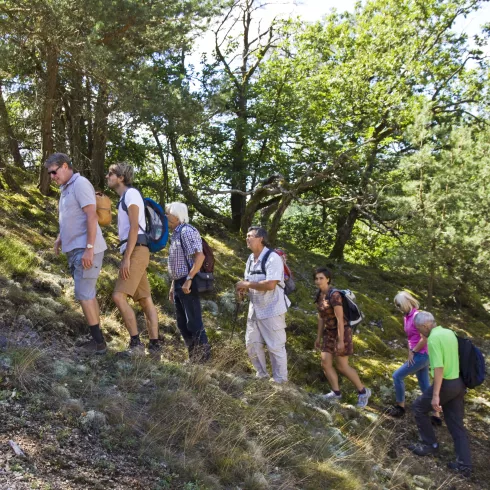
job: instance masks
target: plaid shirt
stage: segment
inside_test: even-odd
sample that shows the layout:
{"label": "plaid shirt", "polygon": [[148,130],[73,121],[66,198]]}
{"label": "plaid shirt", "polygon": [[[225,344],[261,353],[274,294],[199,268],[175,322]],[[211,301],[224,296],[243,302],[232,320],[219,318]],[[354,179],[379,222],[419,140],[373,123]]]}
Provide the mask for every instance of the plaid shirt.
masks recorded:
{"label": "plaid shirt", "polygon": [[275,253],[271,253],[265,265],[265,276],[261,273],[251,274],[248,272],[261,271],[262,258],[269,249],[265,246],[256,262],[252,253],[246,263],[245,276],[245,280],[252,282],[258,282],[266,280],[278,280],[279,282],[272,291],[258,291],[253,289],[249,289],[249,301],[250,299],[248,318],[252,319],[256,318],[260,320],[285,314],[291,303],[284,292],[284,265],[281,257]]}
{"label": "plaid shirt", "polygon": [[[198,252],[202,252],[202,239],[197,229],[188,224],[182,223],[172,233],[168,260],[169,274],[173,280],[179,279],[187,276],[194,263],[193,255]],[[187,254],[187,262],[185,256],[183,246]]]}

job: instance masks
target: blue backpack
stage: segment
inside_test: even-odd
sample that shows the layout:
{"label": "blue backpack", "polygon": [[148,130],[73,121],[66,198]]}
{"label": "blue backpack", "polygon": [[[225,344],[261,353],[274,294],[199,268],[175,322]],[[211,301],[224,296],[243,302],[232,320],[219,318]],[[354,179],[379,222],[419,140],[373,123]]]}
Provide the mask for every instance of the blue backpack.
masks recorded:
{"label": "blue backpack", "polygon": [[[143,197],[140,191],[139,191],[144,203],[145,209],[146,230],[144,230],[140,227],[146,237],[146,243],[151,253],[155,253],[163,249],[167,244],[169,232],[168,227],[168,220],[162,207],[152,199]],[[126,191],[118,203],[127,214],[128,209],[125,203],[125,197]],[[124,244],[128,240],[122,240],[119,245]]]}
{"label": "blue backpack", "polygon": [[460,375],[464,383],[467,388],[474,388],[482,384],[485,378],[485,360],[480,350],[468,339],[457,336],[460,370]]}

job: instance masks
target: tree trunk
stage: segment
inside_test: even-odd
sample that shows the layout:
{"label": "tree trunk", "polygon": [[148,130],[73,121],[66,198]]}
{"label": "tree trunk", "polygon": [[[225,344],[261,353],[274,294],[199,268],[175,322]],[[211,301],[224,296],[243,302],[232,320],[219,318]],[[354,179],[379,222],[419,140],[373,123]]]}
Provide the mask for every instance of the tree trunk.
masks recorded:
{"label": "tree trunk", "polygon": [[188,203],[194,206],[195,209],[204,216],[222,223],[227,227],[231,229],[232,223],[231,219],[225,217],[201,201],[197,195],[192,190],[190,186],[189,180],[185,172],[181,155],[177,143],[177,135],[170,129],[167,134],[173,159],[176,167],[183,194]]}
{"label": "tree trunk", "polygon": [[330,259],[342,261],[344,257],[344,250],[346,245],[352,234],[354,225],[359,215],[359,211],[356,207],[352,207],[350,211],[346,214],[342,214],[337,221],[337,229],[335,242],[329,256]]}
{"label": "tree trunk", "polygon": [[[231,181],[231,188],[246,192],[247,164],[245,155],[247,144],[247,105],[246,86],[242,86],[238,98],[238,106],[235,134],[235,139],[232,150]],[[239,194],[232,194],[230,199],[232,218],[232,229],[239,232],[246,205],[246,197]]]}
{"label": "tree trunk", "polygon": [[435,272],[435,263],[436,243],[436,239],[434,238],[431,243],[430,253],[431,257],[429,263],[429,272],[427,294],[427,310],[430,310],[432,307],[434,290]]}
{"label": "tree trunk", "polygon": [[93,151],[93,123],[92,116],[93,112],[92,107],[92,93],[89,79],[90,78],[86,77],[86,82],[85,86],[86,92],[86,105],[87,131],[86,137],[87,141],[86,154],[88,160],[92,161]]}
{"label": "tree trunk", "polygon": [[105,86],[100,85],[95,106],[94,133],[93,142],[92,165],[92,172],[91,176],[94,187],[101,190],[104,188],[105,166],[104,167],[106,150],[108,126],[108,115],[109,115],[107,90]]}
{"label": "tree trunk", "polygon": [[89,168],[88,161],[82,158],[82,104],[83,96],[82,75],[78,72],[73,72],[71,79],[73,87],[67,98],[67,104],[69,107],[69,111],[66,111],[67,119],[69,123],[69,135],[71,158],[74,168],[81,172],[84,175],[89,174]]}
{"label": "tree trunk", "polygon": [[270,218],[274,212],[276,212],[279,206],[280,201],[279,199],[274,201],[273,200],[272,204],[261,209],[260,216],[261,227],[262,226],[266,228],[267,228],[269,223]]}
{"label": "tree trunk", "polygon": [[43,195],[48,195],[50,188],[50,178],[46,168],[44,167],[44,163],[49,156],[54,152],[53,129],[53,116],[55,105],[55,100],[57,83],[58,69],[58,55],[57,48],[52,45],[47,45],[47,59],[46,82],[45,97],[42,124],[41,126],[42,140],[42,152],[40,178],[39,188]]}
{"label": "tree trunk", "polygon": [[63,110],[63,104],[60,100],[56,109],[54,124],[55,130],[55,150],[58,152],[67,153],[66,136],[66,119],[65,114]]}
{"label": "tree trunk", "polygon": [[168,159],[165,158],[165,154],[161,143],[159,139],[159,136],[156,128],[151,128],[154,139],[156,143],[158,154],[161,162],[163,175],[163,190],[160,197],[161,203],[167,203],[169,196],[169,186],[168,163]]}
{"label": "tree trunk", "polygon": [[13,159],[14,163],[17,167],[24,168],[24,165],[22,157],[20,153],[19,146],[18,142],[14,135],[13,129],[10,124],[9,117],[6,105],[3,97],[1,81],[0,83],[0,124],[1,124],[9,143],[9,149]]}
{"label": "tree trunk", "polygon": [[279,203],[277,211],[274,214],[269,231],[269,240],[272,245],[276,244],[277,236],[281,223],[281,220],[285,211],[287,210],[293,199],[293,195],[288,193],[284,195],[280,203]]}

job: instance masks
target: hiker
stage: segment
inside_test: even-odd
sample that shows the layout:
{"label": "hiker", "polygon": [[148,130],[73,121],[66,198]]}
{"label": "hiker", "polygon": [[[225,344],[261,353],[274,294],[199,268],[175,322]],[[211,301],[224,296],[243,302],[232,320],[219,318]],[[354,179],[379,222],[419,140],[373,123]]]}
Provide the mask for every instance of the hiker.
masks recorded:
{"label": "hiker", "polygon": [[86,320],[89,327],[92,339],[79,345],[79,351],[90,354],[105,354],[107,350],[106,343],[100,327],[100,313],[99,306],[96,296],[96,284],[102,265],[104,254],[107,247],[97,220],[95,190],[91,183],[84,177],[74,171],[70,158],[65,153],[53,153],[44,164],[53,182],[60,186],[61,191],[59,203],[59,233],[54,243],[54,251],[57,256],[61,248],[62,252],[66,254],[69,268],[75,284],[75,298],[79,300]]}
{"label": "hiker", "polygon": [[153,357],[160,357],[162,349],[158,334],[158,314],[152,299],[150,286],[147,275],[147,268],[149,264],[150,252],[148,248],[146,236],[143,232],[146,228],[145,208],[143,198],[139,191],[132,187],[134,172],[132,165],[124,163],[117,163],[110,166],[106,176],[108,187],[114,190],[120,197],[118,205],[118,232],[122,257],[119,269],[119,274],[113,292],[112,297],[122,317],[130,336],[130,341],[127,349],[121,353],[128,356],[145,355],[145,346],[140,339],[135,312],[128,302],[128,297],[139,303],[144,312],[149,339],[148,350]]}
{"label": "hiker", "polygon": [[[414,317],[418,313],[419,303],[411,294],[406,291],[401,291],[395,296],[394,301],[395,306],[404,316],[404,330],[407,336],[408,342],[408,357],[407,361],[393,373],[393,377],[395,390],[396,402],[393,406],[388,408],[385,413],[393,417],[401,417],[405,415],[405,389],[404,378],[410,375],[416,374],[421,392],[423,393],[430,387],[429,370],[429,358],[426,338],[421,336],[414,323]],[[435,425],[442,426],[442,422],[439,412],[435,411],[431,418],[431,422]]]}
{"label": "hiker", "polygon": [[278,254],[268,248],[267,243],[268,236],[265,228],[253,226],[248,229],[246,240],[247,246],[252,252],[247,261],[244,274],[245,280],[236,283],[236,293],[242,297],[247,293],[250,301],[245,338],[247,351],[251,361],[256,370],[256,378],[269,378],[264,349],[264,343],[267,347],[271,363],[273,380],[278,383],[284,383],[288,380],[286,344],[286,328],[285,315],[290,304],[284,292],[284,268],[282,259]]}
{"label": "hiker", "polygon": [[172,232],[169,251],[168,264],[169,273],[172,280],[169,296],[169,301],[175,304],[177,325],[187,348],[190,362],[207,362],[210,358],[211,351],[207,335],[204,327],[199,293],[193,279],[200,270],[205,258],[201,237],[199,231],[189,223],[188,208],[184,203],[174,202],[167,205],[165,209],[169,228]]}
{"label": "hiker", "polygon": [[464,396],[466,392],[466,387],[460,376],[458,344],[457,338],[453,331],[437,325],[432,314],[421,310],[414,318],[415,325],[420,334],[428,339],[428,350],[433,384],[422,395],[417,398],[412,407],[422,442],[408,446],[416,455],[423,456],[437,453],[439,448],[429,416],[431,410],[444,413],[445,421],[454,443],[457,460],[448,464],[449,468],[456,471],[465,477],[471,477],[471,457],[468,437],[464,424]]}
{"label": "hiker", "polygon": [[323,395],[322,399],[329,401],[336,401],[341,399],[342,395],[339,385],[337,372],[332,363],[335,357],[337,370],[351,381],[358,391],[358,398],[357,407],[362,408],[366,407],[372,391],[363,385],[356,370],[349,365],[349,358],[353,353],[353,345],[352,330],[344,314],[342,294],[331,287],[332,273],[328,268],[316,268],[314,275],[314,281],[318,289],[315,300],[318,313],[318,326],[317,337],[315,341],[315,348],[321,351],[321,365],[332,390],[327,394]]}

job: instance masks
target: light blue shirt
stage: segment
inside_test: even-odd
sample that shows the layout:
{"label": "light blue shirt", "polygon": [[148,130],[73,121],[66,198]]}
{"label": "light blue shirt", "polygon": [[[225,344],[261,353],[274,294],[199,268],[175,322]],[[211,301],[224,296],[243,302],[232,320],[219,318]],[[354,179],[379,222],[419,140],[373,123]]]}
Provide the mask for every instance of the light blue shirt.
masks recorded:
{"label": "light blue shirt", "polygon": [[[96,205],[95,190],[91,183],[84,177],[75,172],[68,182],[60,187],[61,193],[59,204],[59,220],[60,234],[62,245],[62,252],[66,253],[78,248],[86,248],[87,242],[87,217],[82,208],[91,204]],[[107,246],[102,234],[99,224],[97,222],[97,229],[94,250],[95,254],[105,251]]]}

